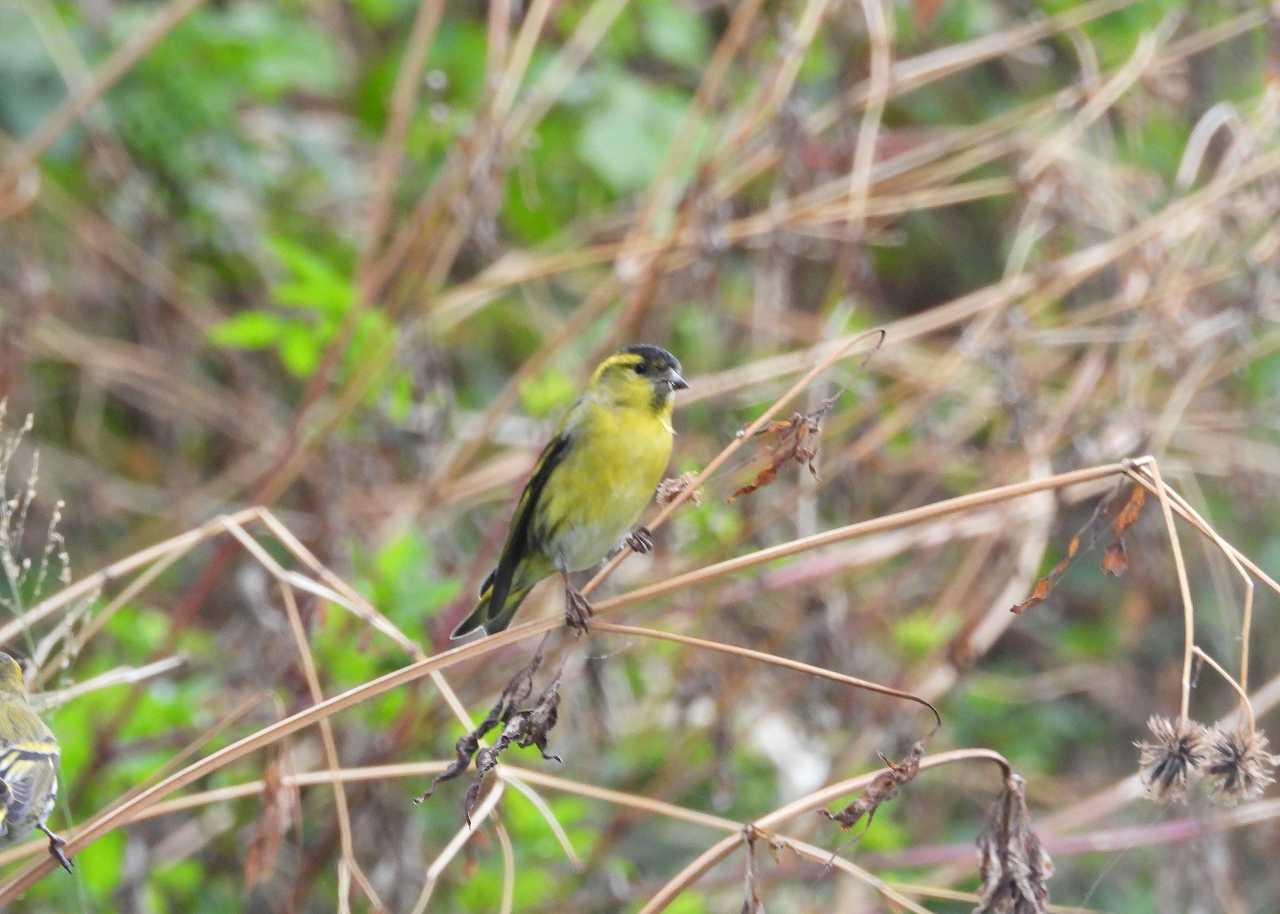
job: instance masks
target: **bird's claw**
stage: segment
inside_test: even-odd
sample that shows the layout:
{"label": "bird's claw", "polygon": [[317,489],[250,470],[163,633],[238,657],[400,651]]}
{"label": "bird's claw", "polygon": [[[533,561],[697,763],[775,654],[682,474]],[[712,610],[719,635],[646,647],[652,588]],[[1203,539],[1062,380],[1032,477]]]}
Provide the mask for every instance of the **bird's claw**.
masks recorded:
{"label": "bird's claw", "polygon": [[38,826],[49,838],[49,842],[48,851],[68,873],[73,872],[73,864],[62,849],[66,842],[64,839],[48,830],[44,825]]}
{"label": "bird's claw", "polygon": [[578,635],[588,632],[589,620],[593,614],[593,609],[586,597],[573,587],[566,586],[565,595],[566,602],[565,613],[565,624]]}
{"label": "bird's claw", "polygon": [[625,542],[634,552],[642,554],[650,552],[654,546],[654,540],[651,532],[646,526],[640,526],[626,537]]}

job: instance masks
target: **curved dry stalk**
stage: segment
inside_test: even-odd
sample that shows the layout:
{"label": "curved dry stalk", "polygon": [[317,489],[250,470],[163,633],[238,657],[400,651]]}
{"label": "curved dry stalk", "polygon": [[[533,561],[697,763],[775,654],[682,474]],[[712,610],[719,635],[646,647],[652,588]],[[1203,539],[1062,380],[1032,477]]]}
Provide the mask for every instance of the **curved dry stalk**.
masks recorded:
{"label": "curved dry stalk", "polygon": [[505,781],[497,779],[469,820],[463,825],[428,868],[422,890],[413,908],[413,914],[424,914],[440,877],[448,865],[494,809],[504,792]]}
{"label": "curved dry stalk", "polygon": [[[375,909],[385,911],[385,906],[360,866],[355,854],[346,792],[342,784],[334,784],[333,790],[343,861]],[[313,702],[323,701],[324,695],[292,588],[282,580],[279,585],[289,625],[295,641],[306,682]],[[331,722],[325,718],[319,724],[323,749],[329,769],[335,771],[342,768]],[[343,896],[341,903],[349,903],[349,898]]]}
{"label": "curved dry stalk", "polygon": [[1180,545],[1167,490],[1154,457],[1145,457],[1131,464],[1135,466],[1142,465],[1149,469],[1154,480],[1172,551],[1182,600],[1184,619],[1184,653],[1181,686],[1180,720],[1185,723],[1189,718],[1189,710],[1191,682],[1192,653],[1194,645],[1194,612],[1186,567]]}
{"label": "curved dry stalk", "polygon": [[421,72],[443,13],[444,0],[420,0],[405,52],[397,71],[391,101],[390,112],[376,159],[374,191],[372,197],[366,240],[359,274],[362,287],[362,299],[366,302],[371,298],[367,274],[374,255],[377,251],[390,215],[392,199],[400,171],[408,128],[421,82]]}
{"label": "curved dry stalk", "polygon": [[[0,645],[7,644],[16,636],[69,604],[119,578],[173,553],[186,553],[203,541],[223,532],[223,516],[209,521],[198,527],[141,550],[73,583],[28,609],[22,616],[0,627]],[[246,522],[256,515],[257,509],[249,508],[224,517],[238,523]]]}
{"label": "curved dry stalk", "polygon": [[184,655],[175,655],[138,667],[121,666],[65,688],[35,693],[30,696],[32,707],[40,713],[57,708],[87,694],[117,685],[139,683],[171,672],[184,664],[187,659]]}
{"label": "curved dry stalk", "polygon": [[716,641],[640,627],[605,622],[601,621],[592,624],[592,631],[636,636],[669,641],[707,650],[712,650],[760,661],[772,665],[805,673],[861,689],[914,702],[928,709],[935,716],[936,728],[942,727],[942,719],[935,706],[922,697],[906,691],[848,675],[832,670],[764,652]]}
{"label": "curved dry stalk", "polygon": [[1021,171],[1022,180],[1032,181],[1066,149],[1077,141],[1084,131],[1118,101],[1151,67],[1161,43],[1169,37],[1177,20],[1173,17],[1166,17],[1156,30],[1142,34],[1130,59],[1100,87],[1091,93],[1088,101],[1071,121],[1052,136],[1027,160]]}
{"label": "curved dry stalk", "polygon": [[890,87],[892,60],[891,50],[892,34],[892,17],[886,14],[882,0],[862,0],[862,7],[870,40],[870,72],[868,94],[855,145],[854,160],[848,179],[848,225],[855,238],[861,236],[864,227],[865,209],[871,183],[871,172],[879,129]]}
{"label": "curved dry stalk", "polygon": [[511,839],[505,826],[500,820],[495,817],[495,830],[502,855],[503,865],[503,883],[499,914],[512,914],[514,902],[514,886],[516,877],[514,851]]}
{"label": "curved dry stalk", "polygon": [[[1241,635],[1240,680],[1241,689],[1248,692],[1249,652],[1255,586],[1252,578],[1242,563],[1248,563],[1259,576],[1270,583],[1280,594],[1280,588],[1258,569],[1237,549],[1227,541],[1202,517],[1193,509],[1188,501],[1174,489],[1169,487],[1168,491],[1175,510],[1215,544],[1240,575],[1245,587],[1245,596],[1242,614]],[[1153,485],[1141,473],[1144,468],[1126,473],[1135,481],[1154,492]]]}
{"label": "curved dry stalk", "polygon": [[499,765],[496,774],[524,796],[542,816],[572,866],[579,871],[584,865],[582,860],[577,854],[567,833],[547,801],[521,778],[513,775],[510,771],[504,773]]}
{"label": "curved dry stalk", "polygon": [[[740,838],[736,835],[726,838],[714,845],[688,865],[667,883],[640,909],[639,914],[657,914],[667,908],[674,899],[709,870],[740,846]],[[749,826],[768,836],[772,827],[798,815],[818,808],[840,795],[864,788],[889,769],[882,768],[875,771],[822,788],[781,807],[753,821]],[[918,765],[921,771],[947,764],[977,760],[992,761],[1000,766],[1004,775],[1009,776],[1012,770],[1007,760],[996,751],[983,749],[965,749],[925,756]]]}
{"label": "curved dry stalk", "polygon": [[598,614],[640,601],[654,598],[782,558],[873,533],[878,533],[1048,490],[1058,489],[1122,473],[1123,464],[1102,465],[994,488],[871,519],[787,542],[699,568],[598,602],[593,606]]}
{"label": "curved dry stalk", "polygon": [[1256,729],[1255,716],[1247,693],[1239,683],[1210,655],[1195,644],[1192,649],[1194,654],[1218,673],[1236,693],[1239,699],[1241,708],[1245,715],[1249,734],[1252,735]]}
{"label": "curved dry stalk", "polygon": [[[516,785],[518,777],[549,788],[730,833],[739,842],[746,824],[642,796],[573,781],[536,771],[501,764],[508,784]],[[282,784],[291,787],[315,786],[403,777],[418,777],[443,771],[449,763],[439,762],[407,763],[285,775]],[[884,883],[872,874],[839,856],[832,857],[829,851],[773,831],[767,839],[815,862],[839,869],[876,888],[885,884],[891,897],[912,910],[911,902],[898,895],[941,893],[947,890]],[[261,779],[241,784],[210,790],[152,806],[131,819],[132,823],[215,804],[228,802],[261,793],[265,785]],[[0,853],[0,866],[45,851],[44,841],[32,841]],[[1048,909],[1063,914],[1094,914],[1086,910],[1059,906]],[[975,898],[964,893],[936,894],[936,897]],[[494,820],[501,845],[505,830],[500,821]],[[434,882],[430,890],[423,888],[428,902],[434,890]],[[508,859],[504,850],[504,873]]]}

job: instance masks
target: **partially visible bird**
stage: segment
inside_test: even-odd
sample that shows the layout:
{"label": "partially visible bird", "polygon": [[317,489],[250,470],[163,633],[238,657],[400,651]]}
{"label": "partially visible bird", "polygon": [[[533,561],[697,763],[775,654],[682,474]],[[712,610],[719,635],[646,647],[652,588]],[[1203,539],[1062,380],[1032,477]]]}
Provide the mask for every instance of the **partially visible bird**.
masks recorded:
{"label": "partially visible bird", "polygon": [[451,634],[456,639],[479,629],[488,635],[505,629],[528,592],[544,578],[558,571],[564,580],[567,624],[583,631],[592,609],[584,596],[571,585],[568,574],[590,568],[605,558],[611,548],[623,541],[639,552],[648,552],[654,543],[647,528],[632,529],[651,499],[667,465],[674,433],[671,418],[675,391],[687,388],[678,359],[660,347],[637,343],[609,356],[596,368],[584,393],[568,412],[540,456],[518,504],[497,566],[483,583],[478,604]]}
{"label": "partially visible bird", "polygon": [[69,873],[73,866],[61,848],[66,842],[49,830],[45,823],[54,808],[57,791],[57,771],[59,759],[59,746],[55,737],[31,706],[20,665],[8,653],[0,652],[0,845],[17,842],[33,827],[49,836],[49,852]]}

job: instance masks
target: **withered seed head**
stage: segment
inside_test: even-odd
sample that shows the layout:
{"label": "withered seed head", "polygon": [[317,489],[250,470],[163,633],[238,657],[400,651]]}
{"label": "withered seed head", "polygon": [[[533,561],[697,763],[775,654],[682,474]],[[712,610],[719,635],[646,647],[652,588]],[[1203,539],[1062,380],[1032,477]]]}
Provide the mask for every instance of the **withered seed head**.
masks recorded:
{"label": "withered seed head", "polygon": [[1204,766],[1213,788],[1214,799],[1229,806],[1259,796],[1275,779],[1273,773],[1280,759],[1268,752],[1268,737],[1262,732],[1257,730],[1250,732],[1242,727],[1233,732],[1216,727],[1208,734],[1208,746]]}
{"label": "withered seed head", "polygon": [[981,884],[979,904],[971,914],[1046,914],[1049,900],[1048,881],[1054,873],[1053,863],[1037,835],[1030,827],[1030,816],[1026,805],[1024,780],[1014,773],[1007,777],[1005,790],[991,807],[985,828],[977,840]]}
{"label": "withered seed head", "polygon": [[1153,715],[1147,723],[1154,738],[1153,742],[1140,741],[1134,744],[1140,750],[1139,775],[1147,795],[1153,802],[1168,803],[1184,801],[1189,776],[1204,764],[1206,757],[1207,731],[1203,725],[1190,719],[1171,720]]}

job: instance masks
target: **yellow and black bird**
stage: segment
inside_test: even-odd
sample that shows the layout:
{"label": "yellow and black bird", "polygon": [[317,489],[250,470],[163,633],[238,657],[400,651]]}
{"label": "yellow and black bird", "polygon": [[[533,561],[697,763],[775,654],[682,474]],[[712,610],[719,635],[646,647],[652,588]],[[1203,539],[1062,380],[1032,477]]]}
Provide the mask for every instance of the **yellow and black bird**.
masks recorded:
{"label": "yellow and black bird", "polygon": [[65,841],[50,831],[44,823],[56,804],[59,747],[55,737],[31,706],[20,665],[8,654],[0,651],[0,844],[10,844],[22,839],[31,828],[37,828],[49,837],[49,852],[69,873],[73,866],[62,849]]}
{"label": "yellow and black bird", "polygon": [[582,631],[592,610],[585,597],[571,585],[568,574],[590,568],[605,558],[611,548],[623,541],[640,553],[652,549],[652,538],[647,528],[632,529],[651,499],[667,465],[672,447],[673,391],[687,388],[678,359],[658,346],[636,344],[611,355],[596,368],[584,393],[570,409],[540,456],[519,501],[497,566],[484,582],[477,606],[451,633],[456,639],[479,629],[488,635],[506,628],[525,596],[540,580],[559,571],[565,584],[566,622]]}

